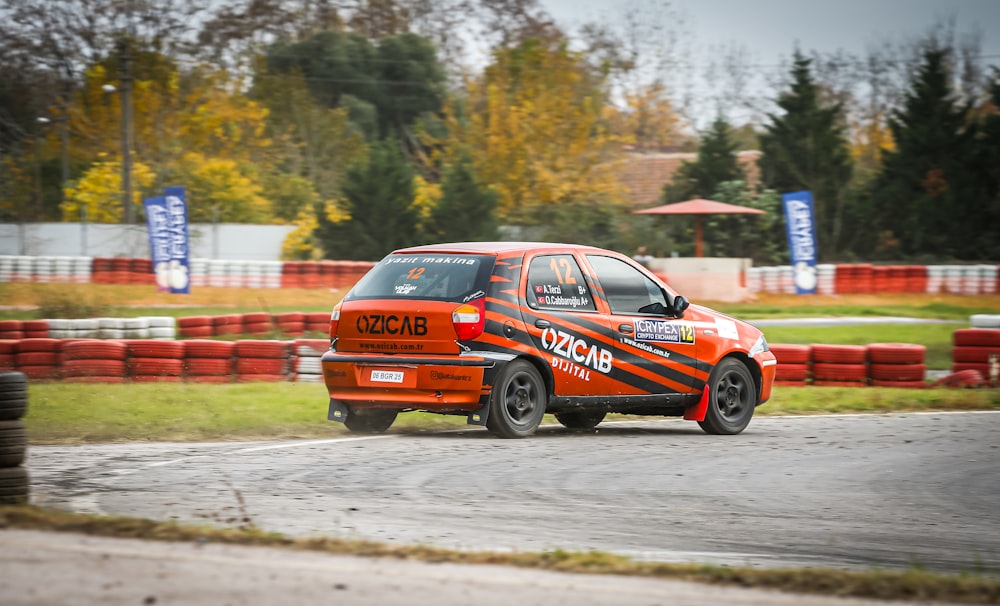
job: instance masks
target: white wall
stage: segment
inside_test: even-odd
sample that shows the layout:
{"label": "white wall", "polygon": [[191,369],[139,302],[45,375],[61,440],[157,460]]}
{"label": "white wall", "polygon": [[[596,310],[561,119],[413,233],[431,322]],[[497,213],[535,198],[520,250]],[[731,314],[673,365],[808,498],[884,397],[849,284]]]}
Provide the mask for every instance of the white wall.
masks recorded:
{"label": "white wall", "polygon": [[[75,223],[34,223],[30,224],[0,224],[0,255],[120,257],[148,258],[150,254],[146,226],[129,226],[117,224]],[[295,228],[288,225],[192,224],[189,229],[191,243],[190,258],[217,258],[231,260],[279,260],[284,237]]]}

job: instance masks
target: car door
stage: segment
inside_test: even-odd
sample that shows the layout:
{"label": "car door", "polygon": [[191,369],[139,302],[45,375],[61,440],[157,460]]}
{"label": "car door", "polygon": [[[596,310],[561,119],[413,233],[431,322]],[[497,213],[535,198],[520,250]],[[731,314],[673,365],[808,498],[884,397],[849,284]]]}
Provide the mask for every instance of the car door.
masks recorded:
{"label": "car door", "polygon": [[606,304],[615,344],[616,378],[634,388],[637,393],[692,393],[696,382],[694,376],[698,368],[697,341],[694,323],[669,315],[671,307],[670,294],[657,283],[636,267],[624,260],[610,255],[587,253],[586,259],[592,270],[602,305]]}
{"label": "car door", "polygon": [[572,253],[542,252],[525,258],[527,269],[522,316],[533,344],[551,368],[554,381],[554,396],[588,396],[609,393],[609,378],[614,368],[613,352],[614,338],[607,317],[599,312],[592,293],[592,286]]}

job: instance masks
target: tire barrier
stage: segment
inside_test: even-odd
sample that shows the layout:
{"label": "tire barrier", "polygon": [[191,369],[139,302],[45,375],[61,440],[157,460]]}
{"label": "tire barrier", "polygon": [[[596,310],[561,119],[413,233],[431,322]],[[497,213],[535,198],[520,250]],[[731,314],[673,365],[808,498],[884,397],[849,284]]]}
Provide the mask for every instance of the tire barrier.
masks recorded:
{"label": "tire barrier", "polygon": [[225,314],[227,315],[216,316],[212,318],[213,332],[214,336],[238,335],[243,333],[243,314]]}
{"label": "tire barrier", "polygon": [[213,316],[192,316],[178,318],[177,322],[179,335],[183,338],[201,338],[215,336]]}
{"label": "tire barrier", "polygon": [[873,386],[911,388],[925,388],[926,364],[925,366],[926,348],[922,345],[899,343],[876,343],[867,345],[869,368],[869,377]]}
{"label": "tire barrier", "polygon": [[233,381],[233,359],[235,343],[226,341],[202,340],[184,341],[185,354],[184,361],[185,376],[190,382],[205,383],[228,383]]}
{"label": "tire barrier", "polygon": [[313,382],[318,383],[323,382],[322,369],[320,359],[324,352],[330,348],[330,339],[296,339],[293,344],[293,351],[294,355],[293,364],[294,380],[298,382]]}
{"label": "tire barrier", "polygon": [[124,341],[92,339],[67,342],[63,347],[62,377],[66,382],[81,383],[124,383],[126,379],[127,367],[126,368],[127,346]]}
{"label": "tire barrier", "polygon": [[311,312],[309,313],[304,313],[304,331],[308,333],[321,333],[324,335],[329,335],[330,321],[330,312]]}
{"label": "tire barrier", "polygon": [[185,344],[181,341],[143,340],[131,340],[126,342],[127,356],[126,364],[129,379],[134,382],[180,382],[184,373],[184,364]]}
{"label": "tire barrier", "polygon": [[1,371],[0,376],[0,504],[26,504],[29,499],[29,479],[27,470],[23,465],[26,459],[27,443],[27,430],[21,418],[26,414],[28,402],[28,377],[23,373],[15,371]]}
{"label": "tire barrier", "polygon": [[259,336],[268,334],[274,327],[271,314],[264,312],[252,312],[243,314],[243,330],[244,334]]}
{"label": "tire barrier", "polygon": [[805,386],[811,377],[811,345],[785,344],[771,344],[770,348],[777,360],[776,375],[775,380],[777,385],[792,386]]}
{"label": "tire barrier", "polygon": [[[817,268],[817,293],[826,295],[843,294],[917,293],[969,295],[994,294],[1000,291],[1000,266],[983,264],[977,265],[892,265],[852,264],[819,264]],[[776,293],[795,293],[791,266],[754,267],[747,270],[746,285],[751,292]]]}
{"label": "tire barrier", "polygon": [[304,326],[305,328],[304,315],[302,312],[286,312],[273,315],[278,328],[283,334],[291,336],[301,336],[305,333]]}
{"label": "tire barrier", "polygon": [[18,341],[15,358],[16,368],[28,378],[40,380],[55,379],[60,377],[62,341],[57,339],[43,338],[28,338]]}
{"label": "tire barrier", "polygon": [[813,385],[824,386],[863,386],[868,384],[867,351],[865,346],[816,344],[812,346],[811,354]]}
{"label": "tire barrier", "polygon": [[234,347],[236,380],[242,382],[266,381],[271,382],[287,380],[288,376],[290,357],[290,351],[288,342],[272,340],[242,340],[236,342]]}
{"label": "tire barrier", "polygon": [[[1000,328],[984,328],[975,327],[955,330],[953,334],[952,361],[951,373],[965,373],[966,380],[971,381],[971,372],[978,373],[982,380],[993,386],[1000,384]],[[980,314],[971,318],[980,325],[993,323],[992,319],[1000,316]]]}

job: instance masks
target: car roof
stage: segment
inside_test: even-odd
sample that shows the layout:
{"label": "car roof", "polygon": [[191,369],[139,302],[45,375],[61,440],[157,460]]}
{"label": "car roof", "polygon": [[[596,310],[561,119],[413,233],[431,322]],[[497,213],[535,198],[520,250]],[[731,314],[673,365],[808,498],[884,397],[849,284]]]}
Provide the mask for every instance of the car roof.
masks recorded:
{"label": "car roof", "polygon": [[396,250],[391,254],[441,252],[495,254],[519,251],[560,249],[567,250],[579,250],[609,252],[614,252],[586,245],[543,242],[534,242],[516,241],[512,242],[500,241],[491,241],[487,242],[460,242],[435,244],[412,247]]}

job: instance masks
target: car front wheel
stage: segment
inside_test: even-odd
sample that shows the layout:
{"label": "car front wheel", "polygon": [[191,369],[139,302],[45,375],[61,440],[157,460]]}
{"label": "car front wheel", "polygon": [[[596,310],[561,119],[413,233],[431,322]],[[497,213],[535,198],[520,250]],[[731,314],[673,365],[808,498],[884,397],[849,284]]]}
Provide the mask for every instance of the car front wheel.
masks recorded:
{"label": "car front wheel", "polygon": [[543,381],[537,369],[531,364],[523,360],[514,360],[505,366],[494,383],[490,398],[490,410],[487,420],[487,427],[494,435],[504,438],[522,438],[534,434],[541,422],[547,406],[547,396]]}
{"label": "car front wheel", "polygon": [[732,435],[740,433],[749,423],[753,415],[756,402],[756,388],[750,373],[744,364],[732,358],[728,358],[721,361],[710,374],[708,385],[710,389],[708,407],[705,418],[698,423],[706,433],[718,435]]}

